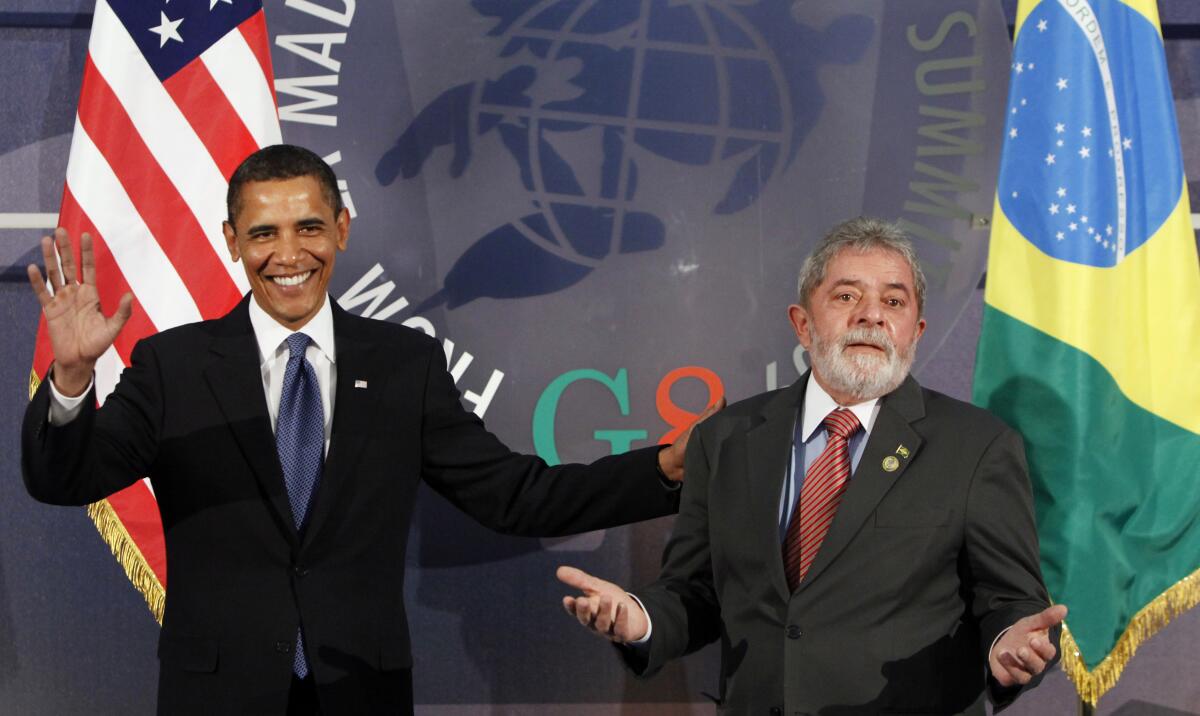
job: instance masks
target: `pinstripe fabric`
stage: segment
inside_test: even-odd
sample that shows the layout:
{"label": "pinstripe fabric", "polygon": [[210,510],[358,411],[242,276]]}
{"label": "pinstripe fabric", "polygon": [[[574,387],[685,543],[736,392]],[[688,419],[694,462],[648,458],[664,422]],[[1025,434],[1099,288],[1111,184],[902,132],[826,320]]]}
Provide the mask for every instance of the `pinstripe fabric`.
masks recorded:
{"label": "pinstripe fabric", "polygon": [[860,428],[859,420],[851,411],[840,408],[831,412],[822,423],[829,435],[825,449],[812,464],[806,474],[798,505],[788,526],[784,547],[784,564],[789,586],[792,591],[799,585],[815,558],[833,519],[850,475],[850,457],[847,440]]}

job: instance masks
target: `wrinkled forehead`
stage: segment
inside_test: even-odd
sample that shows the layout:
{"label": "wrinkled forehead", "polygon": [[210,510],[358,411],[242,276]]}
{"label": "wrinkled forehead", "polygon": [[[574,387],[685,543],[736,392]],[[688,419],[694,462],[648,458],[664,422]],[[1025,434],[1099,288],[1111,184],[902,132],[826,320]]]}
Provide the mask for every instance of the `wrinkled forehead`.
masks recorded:
{"label": "wrinkled forehead", "polygon": [[819,282],[818,286],[829,286],[850,283],[865,286],[901,288],[913,294],[915,280],[913,270],[906,257],[897,251],[881,247],[862,249],[854,247],[846,247],[834,254],[826,265],[823,277]]}

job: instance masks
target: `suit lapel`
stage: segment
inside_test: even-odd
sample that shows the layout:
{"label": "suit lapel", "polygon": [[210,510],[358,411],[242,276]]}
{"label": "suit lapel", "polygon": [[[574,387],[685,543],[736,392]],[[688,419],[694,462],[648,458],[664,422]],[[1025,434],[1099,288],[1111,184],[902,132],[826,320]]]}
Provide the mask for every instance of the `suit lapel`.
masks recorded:
{"label": "suit lapel", "polygon": [[282,529],[294,546],[298,542],[282,472],[275,447],[262,381],[258,349],[249,319],[247,298],[216,323],[211,348],[215,359],[204,371],[206,380],[216,400]]}
{"label": "suit lapel", "polygon": [[794,427],[806,380],[802,378],[772,398],[763,408],[761,415],[762,421],[746,433],[746,457],[751,495],[750,529],[758,548],[781,556],[767,561],[771,566],[769,576],[782,601],[786,602],[790,596],[782,561],[778,527],[780,501],[791,455]]}
{"label": "suit lapel", "polygon": [[[896,481],[901,479],[922,445],[922,439],[912,428],[910,423],[924,416],[924,405],[919,385],[910,376],[893,392],[885,396],[859,463],[855,470],[828,532],[813,563],[797,591],[803,590],[817,578],[825,569],[850,543]],[[893,471],[884,470],[883,461],[890,456],[896,457],[898,464]],[[902,457],[897,451],[901,445],[907,449],[908,455]]]}
{"label": "suit lapel", "polygon": [[355,466],[374,422],[387,377],[387,364],[380,347],[361,334],[345,312],[336,303],[332,303],[336,348],[336,370],[337,376],[330,444],[320,482],[303,539],[303,546],[311,544],[335,508],[340,495],[357,476]]}

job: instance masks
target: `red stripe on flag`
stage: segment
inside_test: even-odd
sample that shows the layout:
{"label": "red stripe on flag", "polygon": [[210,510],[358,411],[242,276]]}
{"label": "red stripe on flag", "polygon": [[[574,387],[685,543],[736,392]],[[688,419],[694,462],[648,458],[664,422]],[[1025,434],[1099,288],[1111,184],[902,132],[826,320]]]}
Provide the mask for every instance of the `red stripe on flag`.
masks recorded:
{"label": "red stripe on flag", "polygon": [[258,149],[257,143],[226,96],[201,60],[196,58],[162,83],[173,99],[227,180],[243,159]]}
{"label": "red stripe on flag", "polygon": [[[60,225],[67,229],[76,240],[84,232],[89,233],[93,240],[93,252],[96,265],[97,288],[102,310],[109,315],[116,309],[121,296],[131,290],[102,237],[80,207],[71,192],[70,187],[65,187],[60,215]],[[131,317],[114,341],[114,347],[124,364],[128,365],[133,346],[140,339],[155,333],[156,329],[135,295]],[[41,329],[39,329],[39,342],[41,338]]]}
{"label": "red stripe on flag", "polygon": [[143,481],[139,481],[107,498],[123,525],[162,585],[166,587],[167,570],[166,566],[165,542],[159,509],[155,498]]}
{"label": "red stripe on flag", "polygon": [[266,26],[264,11],[260,9],[255,15],[243,22],[238,28],[256,58],[271,91],[273,100],[276,107],[276,115],[278,115],[278,102],[275,92],[269,38]]}
{"label": "red stripe on flag", "polygon": [[53,359],[53,355],[50,346],[44,313],[39,317],[39,322],[35,347],[33,363],[33,371],[39,378],[44,379],[51,363]]}
{"label": "red stripe on flag", "polygon": [[188,290],[203,318],[215,318],[223,315],[242,298],[240,292],[211,248],[202,228],[141,137],[118,99],[89,57],[85,65],[84,82],[78,111],[80,122],[109,165],[141,217]]}

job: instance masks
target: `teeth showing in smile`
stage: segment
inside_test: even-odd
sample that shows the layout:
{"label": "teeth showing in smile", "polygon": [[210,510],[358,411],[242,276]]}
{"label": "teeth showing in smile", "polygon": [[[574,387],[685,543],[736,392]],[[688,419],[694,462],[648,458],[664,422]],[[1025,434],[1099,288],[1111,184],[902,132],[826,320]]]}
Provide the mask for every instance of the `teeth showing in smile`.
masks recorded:
{"label": "teeth showing in smile", "polygon": [[270,277],[277,285],[286,286],[295,286],[301,284],[310,277],[313,272],[312,270],[299,274],[287,277],[279,276]]}

